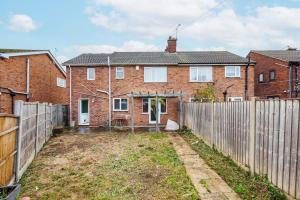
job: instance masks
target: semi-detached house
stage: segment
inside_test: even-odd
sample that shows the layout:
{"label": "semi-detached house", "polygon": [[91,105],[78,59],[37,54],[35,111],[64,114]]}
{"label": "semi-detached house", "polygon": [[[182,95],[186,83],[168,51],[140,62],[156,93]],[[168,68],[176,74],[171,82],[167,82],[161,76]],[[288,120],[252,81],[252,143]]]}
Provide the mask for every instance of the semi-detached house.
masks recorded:
{"label": "semi-detached house", "polygon": [[[64,63],[67,68],[67,85],[70,109],[70,121],[77,125],[102,126],[111,124],[116,125],[122,121],[122,125],[130,125],[132,117],[135,126],[150,126],[156,123],[156,118],[160,125],[166,124],[167,120],[170,119],[178,122],[178,103],[181,99],[187,102],[192,100],[197,90],[202,88],[210,84],[214,86],[218,101],[239,101],[244,100],[254,95],[254,67],[253,63],[249,63],[247,59],[226,51],[202,51],[180,52],[176,52],[176,39],[170,37],[168,41],[168,45],[165,52],[116,52],[109,54],[83,54]],[[156,95],[159,96],[159,100],[156,104]],[[158,114],[155,113],[158,105]]]}

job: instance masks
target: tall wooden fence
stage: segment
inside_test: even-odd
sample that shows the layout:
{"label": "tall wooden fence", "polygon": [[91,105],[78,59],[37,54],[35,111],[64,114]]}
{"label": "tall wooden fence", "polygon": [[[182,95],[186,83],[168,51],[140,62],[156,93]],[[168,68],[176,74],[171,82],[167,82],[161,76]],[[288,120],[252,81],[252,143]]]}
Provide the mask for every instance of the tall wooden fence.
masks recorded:
{"label": "tall wooden fence", "polygon": [[209,144],[213,146],[226,155],[228,155],[238,163],[248,167],[251,172],[262,175],[266,175],[271,182],[295,198],[300,198],[300,137],[299,133],[300,129],[300,123],[299,100],[251,100],[253,101],[237,102],[211,103],[186,103],[184,106],[184,124],[191,129],[195,134],[199,135]]}
{"label": "tall wooden fence", "polygon": [[14,172],[15,168],[14,164],[16,156],[17,149],[16,148],[16,139],[18,126],[17,125],[17,118],[11,115],[0,115],[0,186],[6,185],[12,183],[14,180]]}

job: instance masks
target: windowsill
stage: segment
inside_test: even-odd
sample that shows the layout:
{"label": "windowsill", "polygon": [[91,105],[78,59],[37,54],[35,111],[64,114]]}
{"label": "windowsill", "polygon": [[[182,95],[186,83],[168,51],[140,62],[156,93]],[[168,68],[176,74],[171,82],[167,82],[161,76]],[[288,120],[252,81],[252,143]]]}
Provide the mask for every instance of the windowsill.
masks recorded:
{"label": "windowsill", "polygon": [[225,76],[225,78],[242,78],[239,76],[233,77],[229,77]]}
{"label": "windowsill", "polygon": [[149,113],[140,113],[143,115],[149,115]]}
{"label": "windowsill", "polygon": [[113,112],[128,112],[130,110],[113,110]]}
{"label": "windowsill", "polygon": [[169,83],[167,82],[145,82],[144,80],[144,83]]}
{"label": "windowsill", "polygon": [[95,79],[86,79],[89,81],[95,81]]}
{"label": "windowsill", "polygon": [[191,81],[191,80],[188,82],[193,83],[213,83],[215,81]]}

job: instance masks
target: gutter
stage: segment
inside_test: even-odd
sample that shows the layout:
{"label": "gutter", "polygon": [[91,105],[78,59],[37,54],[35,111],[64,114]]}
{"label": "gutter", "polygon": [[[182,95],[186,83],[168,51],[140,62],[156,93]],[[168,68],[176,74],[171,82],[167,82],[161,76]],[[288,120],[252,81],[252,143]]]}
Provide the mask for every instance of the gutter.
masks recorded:
{"label": "gutter", "polygon": [[112,94],[111,89],[111,67],[110,62],[110,58],[108,55],[107,62],[109,73],[109,81],[108,79],[109,83],[108,95],[109,97],[109,128],[111,128],[112,118],[112,111],[111,106],[112,108],[111,103],[111,92]]}
{"label": "gutter", "polygon": [[69,67],[69,75],[70,73],[69,82],[69,126],[72,127],[73,127],[72,114],[72,70],[70,65]]}

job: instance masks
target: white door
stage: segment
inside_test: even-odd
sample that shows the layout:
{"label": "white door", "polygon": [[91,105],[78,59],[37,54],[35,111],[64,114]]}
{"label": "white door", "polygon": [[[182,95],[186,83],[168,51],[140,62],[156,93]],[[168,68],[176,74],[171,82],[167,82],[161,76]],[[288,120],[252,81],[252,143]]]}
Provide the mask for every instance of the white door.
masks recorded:
{"label": "white door", "polygon": [[79,125],[89,125],[89,100],[87,99],[81,99],[80,101],[79,114],[80,112],[79,117]]}
{"label": "white door", "polygon": [[[149,97],[148,107],[149,105],[149,124],[155,124],[156,122],[156,99],[150,99]],[[158,123],[160,123],[160,102],[158,102]]]}

